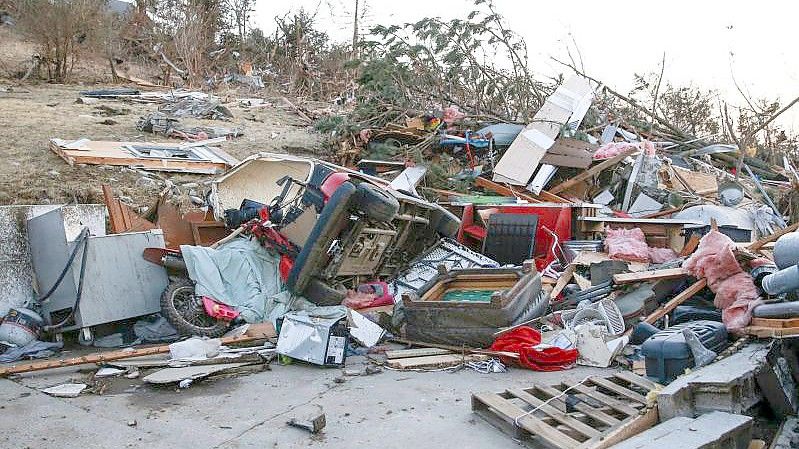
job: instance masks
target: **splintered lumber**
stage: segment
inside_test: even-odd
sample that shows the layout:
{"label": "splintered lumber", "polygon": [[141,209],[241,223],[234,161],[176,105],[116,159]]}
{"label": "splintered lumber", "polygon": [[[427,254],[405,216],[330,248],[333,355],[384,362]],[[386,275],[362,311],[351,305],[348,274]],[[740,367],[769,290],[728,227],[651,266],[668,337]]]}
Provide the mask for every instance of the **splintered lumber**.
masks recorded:
{"label": "splintered lumber", "polygon": [[679,255],[682,257],[686,257],[693,253],[697,248],[700,242],[701,238],[697,233],[692,233],[688,242],[684,246]]}
{"label": "splintered lumber", "polygon": [[[702,289],[707,286],[707,279],[704,278],[697,281],[651,314],[644,320],[647,323],[652,324],[673,310],[681,304],[692,297]],[[632,331],[632,328],[629,328],[628,333]]]}
{"label": "splintered lumber", "polygon": [[550,298],[554,300],[561,292],[571,280],[575,272],[576,266],[575,264],[571,264],[567,266],[567,267],[558,279],[551,293],[550,294]]}
{"label": "splintered lumber", "polygon": [[391,368],[398,369],[411,369],[434,368],[438,368],[455,366],[465,362],[485,360],[491,357],[486,355],[476,354],[445,354],[439,355],[416,357],[412,357],[396,359],[390,359],[386,361],[386,365]]}
{"label": "splintered lumber", "polygon": [[531,203],[540,203],[543,201],[557,203],[571,203],[570,201],[543,189],[537,196],[533,195],[528,192],[524,192],[519,190],[515,190],[506,186],[483,177],[477,177],[474,181],[475,185],[486,189],[503,196],[514,197],[525,200]]}
{"label": "splintered lumber", "polygon": [[428,343],[400,338],[390,338],[388,341],[427,348],[435,348],[448,350],[458,354],[478,354],[487,355],[495,357],[504,357],[517,359],[519,355],[513,352],[499,351],[495,351],[476,348],[472,348],[465,346],[460,346]]}
{"label": "splintered lumber", "polygon": [[[26,363],[0,369],[0,378],[10,375],[85,364],[95,364],[136,357],[168,353],[170,345],[161,345],[152,347],[129,350],[121,350],[87,355],[68,359],[50,360]],[[221,343],[225,345],[244,343],[273,338],[277,336],[274,327],[267,323],[263,323],[256,325],[252,325],[243,336],[222,338]]]}
{"label": "splintered lumber", "polygon": [[780,237],[790,232],[796,231],[799,227],[799,222],[797,222],[772,234],[754,242],[747,248],[754,251],[761,248],[768,243],[775,241]]}
{"label": "splintered lumber", "polygon": [[419,357],[439,355],[452,354],[453,352],[449,350],[437,348],[415,348],[417,349],[398,350],[386,351],[385,355],[387,359],[396,359],[412,357]]}
{"label": "splintered lumber", "polygon": [[556,194],[568,189],[608,168],[620,162],[627,157],[637,152],[638,148],[632,148],[610,159],[608,159],[594,166],[572,178],[550,189],[549,188],[549,193]]}
{"label": "splintered lumber", "polygon": [[114,197],[111,186],[103,183],[102,188],[104,201],[108,211],[111,232],[116,234],[118,233],[145,231],[159,228],[155,224],[143,218],[134,212],[131,208]]}
{"label": "splintered lumber", "polygon": [[620,285],[634,283],[638,282],[653,281],[668,279],[674,279],[684,277],[688,275],[688,271],[683,268],[670,268],[668,269],[652,270],[630,273],[621,273],[613,275],[613,280],[615,284]]}

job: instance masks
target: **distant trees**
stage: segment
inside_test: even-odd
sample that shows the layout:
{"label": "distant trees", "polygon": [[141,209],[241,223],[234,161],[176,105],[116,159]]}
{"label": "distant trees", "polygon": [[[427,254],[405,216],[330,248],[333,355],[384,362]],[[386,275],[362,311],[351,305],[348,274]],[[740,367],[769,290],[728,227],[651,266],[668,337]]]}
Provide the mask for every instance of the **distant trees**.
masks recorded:
{"label": "distant trees", "polygon": [[106,9],[106,0],[17,0],[16,5],[17,23],[24,32],[39,48],[39,60],[47,72],[48,79],[57,82],[63,82],[67,80],[82,52],[96,41],[104,24],[110,19]]}

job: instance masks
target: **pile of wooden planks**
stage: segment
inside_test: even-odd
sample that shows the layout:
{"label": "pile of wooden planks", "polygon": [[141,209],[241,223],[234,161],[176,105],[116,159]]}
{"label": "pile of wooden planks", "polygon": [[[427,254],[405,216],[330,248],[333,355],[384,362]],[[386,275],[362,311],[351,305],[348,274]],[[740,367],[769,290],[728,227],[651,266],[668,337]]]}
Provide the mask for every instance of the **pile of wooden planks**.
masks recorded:
{"label": "pile of wooden planks", "polygon": [[626,371],[607,376],[592,376],[581,382],[565,381],[557,385],[534,385],[528,388],[509,389],[501,393],[477,393],[472,395],[472,410],[503,431],[533,447],[554,447],[563,449],[584,448],[598,449],[606,448],[637,434],[656,424],[658,420],[657,408],[648,408],[646,397],[649,391],[657,389],[660,385]]}
{"label": "pile of wooden planks", "polygon": [[799,335],[799,318],[777,319],[758,318],[754,317],[747,328],[744,329],[744,333],[760,338],[782,338],[793,337]]}

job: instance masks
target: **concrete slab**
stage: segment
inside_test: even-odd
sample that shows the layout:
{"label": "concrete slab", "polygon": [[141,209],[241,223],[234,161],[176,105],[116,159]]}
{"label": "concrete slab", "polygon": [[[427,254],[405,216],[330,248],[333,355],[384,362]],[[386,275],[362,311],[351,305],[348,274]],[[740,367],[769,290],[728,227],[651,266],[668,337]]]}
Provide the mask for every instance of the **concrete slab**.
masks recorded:
{"label": "concrete slab", "polygon": [[751,441],[752,421],[751,417],[720,412],[711,412],[694,419],[683,417],[672,418],[652,428],[613,447],[615,449],[658,449],[669,448],[692,449],[746,449]]}
{"label": "concrete slab", "polygon": [[736,353],[718,362],[713,363],[676,379],[662,390],[658,395],[658,406],[661,422],[678,416],[693,417],[698,414],[714,411],[722,411],[730,413],[743,413],[761,400],[762,396],[757,386],[756,376],[764,367],[771,346],[763,343],[756,343],[746,346]]}
{"label": "concrete slab", "polygon": [[[6,398],[0,416],[19,408],[21,392],[27,393],[24,413],[12,419],[0,418],[0,447],[112,447],[136,447],[157,448],[164,447],[196,449],[266,447],[295,448],[313,446],[332,448],[372,447],[393,448],[419,447],[502,448],[513,447],[515,442],[471,413],[469,398],[473,391],[502,391],[508,388],[526,387],[533,383],[557,383],[567,379],[578,381],[591,374],[606,373],[612,370],[581,367],[561,372],[542,373],[512,368],[506,373],[486,375],[467,370],[424,373],[385,370],[381,373],[367,376],[344,377],[341,369],[327,369],[301,364],[282,366],[273,363],[272,370],[249,375],[197,382],[187,389],[143,385],[140,379],[107,378],[103,395],[85,394],[73,399],[50,398],[36,390],[68,381],[90,382],[97,368],[67,368],[25,375],[13,381],[0,379],[0,397]],[[321,433],[314,435],[286,424],[293,410],[312,404],[322,406],[328,424]],[[349,357],[346,369],[362,369],[366,362],[363,357]],[[63,416],[55,428],[39,417],[54,415]],[[129,421],[136,421],[136,427],[127,426]]]}

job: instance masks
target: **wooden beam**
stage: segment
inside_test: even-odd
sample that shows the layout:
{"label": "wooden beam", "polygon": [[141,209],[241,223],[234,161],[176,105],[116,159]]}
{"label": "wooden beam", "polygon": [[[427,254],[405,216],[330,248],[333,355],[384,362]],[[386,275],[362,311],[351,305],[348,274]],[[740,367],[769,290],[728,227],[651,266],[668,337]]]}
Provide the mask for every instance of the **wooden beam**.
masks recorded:
{"label": "wooden beam", "polygon": [[572,178],[550,189],[549,192],[555,194],[559,193],[572,187],[578,183],[589,178],[610,167],[617,164],[627,157],[637,152],[638,148],[632,148],[610,159],[608,159],[594,166]]}
{"label": "wooden beam", "polygon": [[[676,296],[646,318],[644,322],[652,324],[670,312],[675,308],[690,298],[704,288],[707,284],[707,279],[704,278],[697,281],[686,289],[681,292]],[[631,327],[625,334],[631,333],[632,329]]]}
{"label": "wooden beam", "polygon": [[652,270],[630,273],[621,273],[613,275],[613,279],[614,283],[620,285],[648,281],[653,281],[665,279],[674,279],[684,277],[688,275],[688,271],[683,268],[672,268],[668,269]]}
{"label": "wooden beam", "polygon": [[776,240],[783,235],[797,230],[799,227],[799,222],[797,222],[772,234],[757,241],[748,246],[748,250],[758,250],[766,244]]}
{"label": "wooden beam", "polygon": [[482,349],[472,348],[464,346],[462,347],[454,345],[436,344],[417,341],[400,338],[390,338],[389,341],[415,346],[431,348],[437,348],[449,350],[459,354],[463,353],[476,354],[481,354],[498,357],[506,357],[516,359],[520,358],[517,353],[504,351],[494,351]]}
{"label": "wooden beam", "polygon": [[532,203],[550,202],[559,203],[572,203],[569,200],[554,194],[550,191],[542,190],[540,194],[536,196],[528,192],[518,191],[506,186],[483,177],[477,177],[474,181],[476,186],[481,187],[503,196],[514,197],[526,200]]}
{"label": "wooden beam", "polygon": [[[131,350],[121,350],[87,355],[68,359],[52,360],[25,363],[5,368],[0,368],[0,378],[15,374],[72,366],[101,363],[130,358],[144,356],[169,353],[169,345],[156,346]],[[225,345],[252,342],[276,337],[276,333],[273,326],[268,323],[262,323],[269,326],[251,325],[245,335],[234,337],[222,338],[221,342]]]}
{"label": "wooden beam", "polygon": [[693,233],[688,241],[680,252],[679,255],[682,257],[686,257],[693,253],[699,245],[701,238],[697,233]]}

